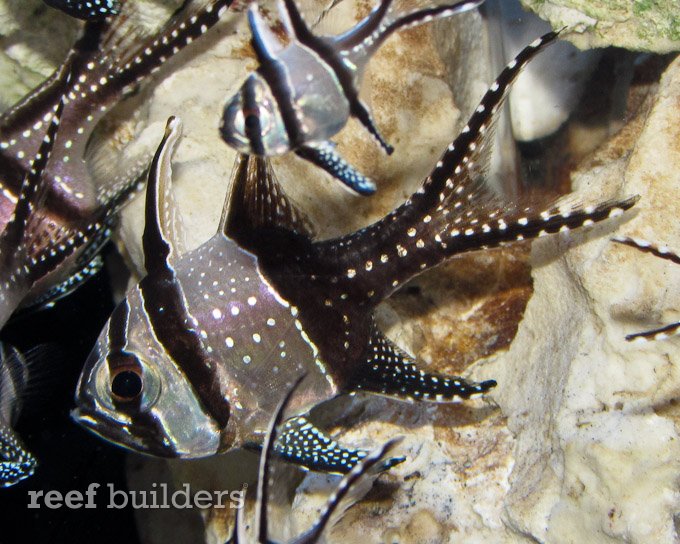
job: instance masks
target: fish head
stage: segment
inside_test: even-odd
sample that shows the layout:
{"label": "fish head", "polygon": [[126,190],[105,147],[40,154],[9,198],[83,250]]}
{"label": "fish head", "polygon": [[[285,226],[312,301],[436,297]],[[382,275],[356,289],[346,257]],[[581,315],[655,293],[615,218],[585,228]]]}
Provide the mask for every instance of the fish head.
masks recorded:
{"label": "fish head", "polygon": [[221,427],[205,412],[185,375],[177,368],[154,335],[145,312],[139,286],[131,290],[126,298],[117,306],[98,339],[86,362],[76,390],[76,408],[71,415],[77,422],[105,439],[140,453],[163,457],[198,458],[216,454],[227,430]]}
{"label": "fish head", "polygon": [[254,72],[248,77],[239,90],[227,103],[224,109],[220,130],[223,140],[238,151],[245,154],[253,154],[261,156],[270,156],[281,155],[291,150],[292,145],[280,110],[271,88],[263,76],[258,72]]}

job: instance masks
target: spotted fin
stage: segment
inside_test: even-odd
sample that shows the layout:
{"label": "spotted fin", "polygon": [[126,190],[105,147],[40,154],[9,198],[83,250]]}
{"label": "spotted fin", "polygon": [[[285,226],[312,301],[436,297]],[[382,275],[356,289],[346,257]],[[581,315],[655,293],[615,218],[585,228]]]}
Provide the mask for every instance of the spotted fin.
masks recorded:
{"label": "spotted fin", "polygon": [[315,233],[307,217],[291,202],[278,183],[269,160],[262,157],[238,155],[232,176],[231,189],[223,213],[219,228],[219,232],[236,241],[245,248],[255,243],[258,232],[275,229],[282,229],[307,238],[313,238]]}
{"label": "spotted fin", "polygon": [[106,17],[118,15],[121,9],[121,4],[120,0],[43,0],[48,5],[58,9],[76,18],[86,20],[99,20]]}
{"label": "spotted fin", "polygon": [[[613,241],[635,248],[643,252],[650,253],[655,256],[672,262],[676,264],[680,264],[680,255],[672,251],[666,246],[657,246],[646,240],[622,236],[613,237]],[[680,335],[680,322],[676,322],[658,328],[646,331],[629,334],[625,337],[627,341],[638,342],[643,342],[655,340],[664,340],[670,337]]]}
{"label": "spotted fin", "polygon": [[359,64],[363,58],[371,56],[389,36],[400,29],[413,27],[440,18],[452,16],[480,7],[484,0],[469,0],[453,2],[415,10],[406,13],[394,14],[391,8],[392,0],[382,0],[380,5],[365,19],[354,28],[344,34],[333,39],[337,48],[342,51],[341,55],[355,64]]}
{"label": "spotted fin", "polygon": [[[330,438],[316,427],[303,415],[287,420],[274,446],[274,450],[281,458],[310,470],[335,473],[347,473],[369,453],[364,450],[345,448]],[[386,460],[381,468],[386,470],[402,462],[405,458],[399,457]]]}
{"label": "spotted fin", "polygon": [[368,354],[365,364],[359,367],[355,377],[348,388],[409,400],[453,403],[481,396],[497,385],[493,379],[478,383],[468,381],[463,378],[427,373],[418,368],[414,359],[375,329],[368,345]]}
{"label": "spotted fin", "polygon": [[62,282],[49,288],[46,292],[35,298],[31,298],[24,302],[16,313],[22,315],[47,308],[51,308],[56,302],[72,293],[82,285],[101,271],[104,265],[101,255],[96,254],[93,258]]}
{"label": "spotted fin", "polygon": [[14,485],[34,474],[37,464],[35,457],[27,450],[19,437],[11,428],[0,421],[0,487],[9,487]]}
{"label": "spotted fin", "polygon": [[[332,525],[332,518],[338,511],[342,502],[352,490],[376,469],[382,471],[388,462],[387,455],[401,442],[401,438],[396,438],[389,441],[377,450],[366,455],[358,461],[344,477],[321,511],[313,526],[303,534],[295,538],[296,544],[312,544],[318,542],[325,530]],[[272,483],[272,463],[276,448],[276,444],[279,439],[278,429],[283,421],[285,412],[295,391],[304,378],[304,374],[293,384],[279,404],[270,422],[260,455],[255,512],[255,520],[253,532],[256,542],[274,544],[269,535],[269,524],[268,513],[270,490]],[[245,529],[248,525],[245,518],[246,508],[240,508],[237,514],[232,536],[227,542],[231,544],[245,543],[249,540]]]}
{"label": "spotted fin", "polygon": [[183,228],[172,190],[172,157],[181,135],[182,127],[181,119],[175,117],[170,117],[167,123],[164,136],[155,155],[150,168],[147,186],[145,216],[145,227],[142,239],[143,243],[144,263],[148,275],[153,275],[159,272],[163,273],[172,266],[172,261],[184,252]]}
{"label": "spotted fin", "polygon": [[[339,239],[317,243],[315,259],[325,267],[334,260],[340,272],[338,279],[343,288],[375,305],[390,295],[412,277],[458,254],[495,247],[592,224],[619,215],[636,203],[637,197],[602,202],[595,205],[584,205],[571,198],[556,200],[549,197],[537,201],[524,198],[510,203],[500,199],[487,184],[485,178],[488,166],[492,130],[500,107],[512,83],[532,57],[557,38],[557,33],[551,32],[533,42],[509,63],[489,89],[455,141],[451,143],[419,189],[400,207],[381,220],[366,228]],[[352,251],[342,250],[351,246]]]}
{"label": "spotted fin", "polygon": [[0,235],[0,324],[4,325],[31,288],[35,280],[34,274],[40,262],[30,256],[35,238],[32,235],[38,220],[38,212],[43,210],[49,187],[44,180],[44,172],[50,158],[59,126],[64,104],[63,99],[55,109],[47,131],[35,156],[29,171],[24,177],[14,210],[5,228]]}
{"label": "spotted fin", "polygon": [[376,192],[376,183],[355,169],[336,152],[333,145],[329,141],[315,146],[307,145],[296,149],[295,153],[300,157],[318,166],[340,181],[351,191],[363,195],[370,195]]}

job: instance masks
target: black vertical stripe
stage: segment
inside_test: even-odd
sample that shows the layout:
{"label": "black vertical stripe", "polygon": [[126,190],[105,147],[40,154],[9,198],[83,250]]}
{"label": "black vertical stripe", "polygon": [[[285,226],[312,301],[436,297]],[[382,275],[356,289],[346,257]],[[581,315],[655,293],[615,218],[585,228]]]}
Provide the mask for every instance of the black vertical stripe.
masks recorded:
{"label": "black vertical stripe", "polygon": [[165,273],[145,277],[139,285],[145,309],[154,332],[159,341],[187,378],[197,394],[200,401],[212,418],[223,428],[227,425],[229,417],[229,403],[223,398],[217,373],[209,367],[219,368],[219,361],[209,365],[210,358],[204,349],[196,331],[190,326],[191,318],[185,308],[179,283],[172,270],[168,269]]}
{"label": "black vertical stripe", "polygon": [[[158,455],[171,456],[176,456],[176,451],[173,444],[164,440],[166,436],[162,426],[157,419],[150,411],[146,412],[140,409],[141,396],[136,402],[122,404],[114,402],[116,408],[128,414],[132,421],[136,436],[141,439],[150,450]],[[127,334],[129,319],[129,305],[126,298],[114,309],[109,322],[108,335],[109,349],[106,360],[109,367],[109,376],[113,377],[117,369],[135,362],[141,372],[141,363],[134,353],[127,351]]]}
{"label": "black vertical stripe", "polygon": [[[250,147],[253,153],[260,156],[265,156],[265,151],[262,138],[262,129],[259,117],[257,100],[255,95],[254,80],[251,76],[246,82],[243,91],[243,107],[244,127],[245,133],[250,143]],[[253,119],[254,125],[249,124]]]}
{"label": "black vertical stripe", "polygon": [[304,144],[304,136],[298,121],[293,103],[294,101],[293,92],[289,85],[286,75],[286,68],[282,62],[277,60],[270,60],[261,64],[257,71],[265,80],[269,86],[279,109],[289,141],[290,148],[294,148]]}

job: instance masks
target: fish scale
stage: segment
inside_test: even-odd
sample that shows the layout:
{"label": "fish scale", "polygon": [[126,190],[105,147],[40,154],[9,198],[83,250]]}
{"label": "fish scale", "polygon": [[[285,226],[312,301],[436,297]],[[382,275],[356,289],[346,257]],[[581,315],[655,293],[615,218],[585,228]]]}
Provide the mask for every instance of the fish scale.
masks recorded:
{"label": "fish scale", "polygon": [[[46,303],[65,294],[94,273],[101,263],[96,257],[98,250],[108,238],[117,213],[137,187],[140,177],[148,166],[149,154],[122,164],[111,156],[88,162],[93,131],[100,120],[138,84],[161,66],[166,60],[213,27],[232,0],[214,0],[202,8],[186,7],[154,35],[135,41],[133,37],[144,38],[127,20],[127,14],[114,20],[87,22],[81,36],[55,73],[0,118],[0,229],[5,229],[18,202],[21,182],[46,134],[56,105],[63,99],[60,127],[52,144],[51,159],[41,170],[40,191],[44,194],[43,205],[34,208],[28,256],[21,264],[32,268],[29,294],[24,304]],[[6,298],[25,298],[7,292],[16,289],[11,282],[0,289]],[[12,312],[21,299],[8,305],[7,311]]]}
{"label": "fish scale", "polygon": [[[375,307],[415,276],[457,255],[594,224],[619,215],[635,204],[636,197],[588,205],[553,199],[502,202],[484,183],[489,143],[497,113],[511,83],[530,59],[558,36],[550,32],[524,49],[500,74],[454,142],[450,144],[421,186],[403,205],[372,225],[341,238],[315,242],[302,213],[293,206],[279,186],[269,163],[262,157],[239,157],[217,234],[197,250],[184,254],[181,248],[181,222],[172,201],[172,154],[180,136],[180,121],[171,118],[149,172],[143,242],[146,275],[122,304],[128,309],[125,321],[114,317],[101,334],[81,376],[76,395],[76,419],[101,436],[138,451],[169,456],[194,457],[261,444],[276,401],[303,372],[306,376],[273,448],[282,458],[310,469],[347,473],[368,453],[344,447],[315,427],[308,409],[343,393],[370,392],[406,401],[457,402],[483,395],[497,385],[494,380],[475,382],[459,377],[426,372],[418,361],[383,336],[372,319]],[[386,468],[402,460],[398,458],[385,461]]]}

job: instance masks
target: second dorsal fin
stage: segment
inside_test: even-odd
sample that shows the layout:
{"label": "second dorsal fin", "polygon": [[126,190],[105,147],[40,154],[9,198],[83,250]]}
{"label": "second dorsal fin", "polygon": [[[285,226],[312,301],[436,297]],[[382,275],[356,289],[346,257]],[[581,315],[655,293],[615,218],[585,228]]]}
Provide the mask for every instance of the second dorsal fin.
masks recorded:
{"label": "second dorsal fin", "polygon": [[231,188],[226,200],[219,229],[226,236],[247,245],[257,231],[270,230],[279,230],[288,231],[303,237],[313,238],[315,233],[308,219],[288,198],[279,185],[269,160],[263,157],[238,155],[233,171]]}

